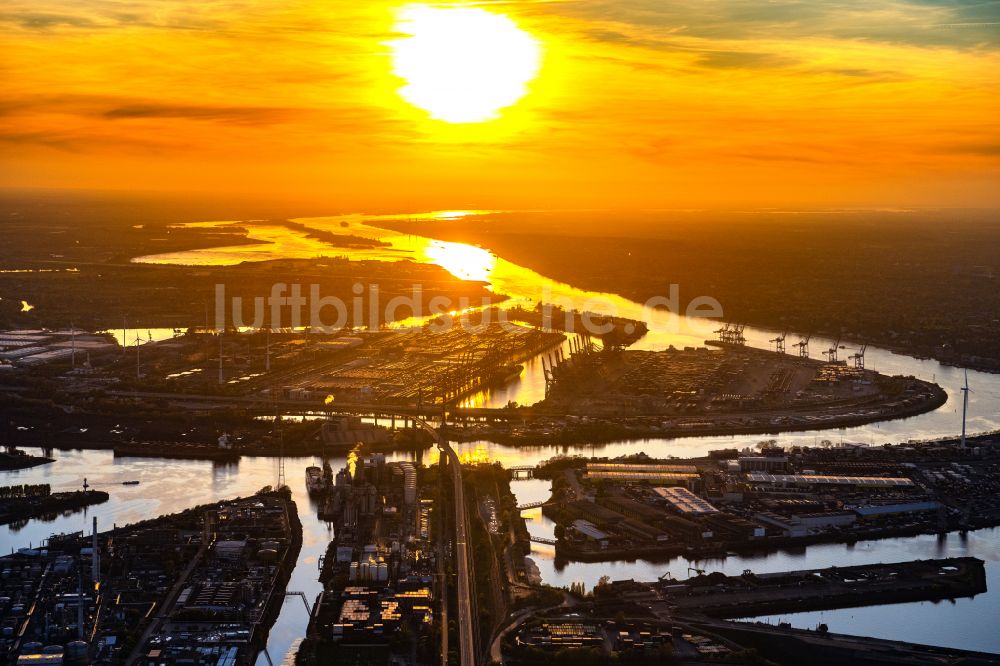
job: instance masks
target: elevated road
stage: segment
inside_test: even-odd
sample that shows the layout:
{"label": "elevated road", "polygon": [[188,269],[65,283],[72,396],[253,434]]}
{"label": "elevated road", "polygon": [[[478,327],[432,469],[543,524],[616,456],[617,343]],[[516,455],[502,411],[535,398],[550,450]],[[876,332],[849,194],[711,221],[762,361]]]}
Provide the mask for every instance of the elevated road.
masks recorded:
{"label": "elevated road", "polygon": [[[122,390],[107,390],[107,395],[124,398],[153,399],[187,403],[204,403],[207,407],[224,406],[259,407],[262,411],[271,412],[277,407],[291,412],[296,411],[314,413],[347,414],[361,416],[408,418],[430,418],[441,414],[441,405],[418,406],[375,403],[364,403],[346,402],[326,404],[323,400],[278,398],[259,395],[234,395]],[[536,412],[526,408],[515,410],[503,408],[469,407],[449,407],[448,413],[451,418],[490,421],[519,421]],[[24,392],[27,387],[0,387],[0,389],[16,393]]]}
{"label": "elevated road", "polygon": [[475,625],[472,604],[472,593],[468,541],[469,529],[468,518],[464,496],[464,487],[460,461],[457,454],[442,435],[423,419],[415,418],[416,422],[435,439],[437,445],[447,456],[454,487],[455,545],[457,581],[457,600],[460,658],[460,666],[476,666],[477,662],[476,656]]}

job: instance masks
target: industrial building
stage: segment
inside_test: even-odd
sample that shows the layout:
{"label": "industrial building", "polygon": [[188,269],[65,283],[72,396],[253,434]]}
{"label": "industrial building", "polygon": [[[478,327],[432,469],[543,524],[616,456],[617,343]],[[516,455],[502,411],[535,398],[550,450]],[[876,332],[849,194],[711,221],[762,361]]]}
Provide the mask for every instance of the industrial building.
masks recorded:
{"label": "industrial building", "polygon": [[701,478],[699,474],[695,473],[664,471],[652,471],[596,470],[592,471],[588,470],[585,476],[586,480],[604,480],[625,483],[646,483],[653,482],[661,484],[678,485],[693,487]]}
{"label": "industrial building", "polygon": [[802,537],[832,528],[846,527],[852,525],[858,517],[852,512],[848,511],[791,515],[787,516],[768,512],[761,512],[754,515],[754,519],[758,522],[781,531],[783,537]]}
{"label": "industrial building", "polygon": [[737,461],[739,470],[743,472],[784,472],[788,467],[788,457],[784,455],[765,455],[760,456],[745,456],[739,457]]}
{"label": "industrial building", "polygon": [[921,502],[913,502],[878,505],[871,505],[852,507],[851,509],[859,518],[866,519],[895,515],[911,513],[917,513],[937,511],[944,507],[939,501],[923,501]]}
{"label": "industrial building", "polygon": [[658,487],[653,489],[655,493],[664,499],[672,509],[684,515],[699,516],[717,513],[720,511],[707,501],[683,487]]}
{"label": "industrial building", "polygon": [[596,623],[589,622],[585,623],[578,620],[570,620],[559,622],[544,622],[538,625],[530,627],[518,633],[517,638],[517,643],[540,648],[562,649],[569,648],[600,647],[604,645],[605,635],[601,627]]}
{"label": "industrial building", "polygon": [[572,528],[580,535],[586,539],[597,543],[602,548],[606,548],[608,544],[609,535],[599,529],[592,523],[586,520],[579,519],[572,522]]}
{"label": "industrial building", "polygon": [[851,476],[804,475],[794,474],[774,474],[757,472],[747,473],[747,479],[750,483],[757,484],[789,485],[804,486],[831,485],[837,486],[882,487],[910,487],[915,485],[911,479],[903,477],[873,477]]}
{"label": "industrial building", "polygon": [[0,332],[0,365],[11,367],[29,367],[73,359],[82,364],[90,357],[114,351],[120,348],[106,336],[71,330],[56,331],[34,330],[11,330]]}
{"label": "industrial building", "polygon": [[594,472],[598,471],[609,472],[618,472],[622,471],[631,472],[662,472],[685,473],[697,474],[698,470],[697,466],[686,464],[672,464],[652,463],[648,464],[618,463],[588,462],[586,467],[588,472]]}

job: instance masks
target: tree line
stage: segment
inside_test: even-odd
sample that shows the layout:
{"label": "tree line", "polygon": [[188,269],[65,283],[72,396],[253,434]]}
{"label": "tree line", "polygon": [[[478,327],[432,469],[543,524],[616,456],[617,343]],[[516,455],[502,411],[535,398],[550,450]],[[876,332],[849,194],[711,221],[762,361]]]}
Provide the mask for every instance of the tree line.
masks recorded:
{"label": "tree line", "polygon": [[51,494],[51,489],[50,484],[19,484],[21,485],[0,486],[0,499],[46,497]]}

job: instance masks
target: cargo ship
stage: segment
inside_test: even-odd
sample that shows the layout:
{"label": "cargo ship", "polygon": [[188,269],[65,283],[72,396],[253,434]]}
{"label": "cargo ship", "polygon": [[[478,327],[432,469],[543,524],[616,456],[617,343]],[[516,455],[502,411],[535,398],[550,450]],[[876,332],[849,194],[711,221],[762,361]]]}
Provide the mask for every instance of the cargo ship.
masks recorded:
{"label": "cargo ship", "polygon": [[321,494],[325,490],[326,484],[323,475],[323,471],[320,467],[314,466],[308,466],[305,471],[307,492],[311,495]]}

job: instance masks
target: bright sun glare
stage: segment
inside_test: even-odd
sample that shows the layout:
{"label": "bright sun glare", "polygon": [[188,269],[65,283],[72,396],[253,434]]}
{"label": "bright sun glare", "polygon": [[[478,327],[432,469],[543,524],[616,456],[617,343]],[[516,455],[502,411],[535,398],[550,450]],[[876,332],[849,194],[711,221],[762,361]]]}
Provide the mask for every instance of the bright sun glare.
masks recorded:
{"label": "bright sun glare", "polygon": [[432,240],[423,250],[425,256],[430,262],[438,264],[453,275],[463,280],[488,281],[490,275],[496,264],[496,257],[489,251],[478,247],[464,244]]}
{"label": "bright sun glare", "polygon": [[407,36],[392,42],[394,73],[407,82],[399,91],[404,99],[429,113],[433,118],[452,123],[481,122],[498,118],[500,109],[513,105],[527,93],[527,84],[538,74],[541,58],[541,46],[507,16],[472,7],[437,7],[414,5],[400,11],[395,30]]}

